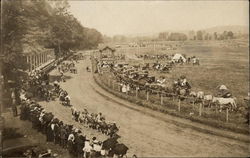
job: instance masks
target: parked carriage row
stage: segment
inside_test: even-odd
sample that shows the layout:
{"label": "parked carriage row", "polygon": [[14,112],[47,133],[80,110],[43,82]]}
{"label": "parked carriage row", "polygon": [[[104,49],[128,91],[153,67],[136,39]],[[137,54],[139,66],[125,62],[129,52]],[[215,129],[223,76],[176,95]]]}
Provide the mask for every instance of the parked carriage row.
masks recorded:
{"label": "parked carriage row", "polygon": [[[130,88],[134,90],[138,89],[139,90],[145,90],[151,94],[160,94],[167,97],[178,97],[181,99],[189,98],[189,100],[193,100],[192,102],[196,103],[200,103],[201,102],[206,105],[210,107],[213,105],[218,104],[220,108],[220,111],[226,107],[231,109],[232,110],[236,110],[237,108],[236,102],[232,95],[230,91],[226,90],[226,93],[225,90],[218,90],[218,94],[213,95],[215,96],[209,95],[198,96],[196,95],[192,95],[191,90],[191,85],[186,80],[185,76],[182,76],[178,79],[172,83],[166,83],[164,78],[157,79],[155,76],[150,76],[147,70],[141,68],[140,71],[138,66],[130,66],[127,64],[119,64],[117,65],[111,66],[111,71],[113,74],[114,79],[119,83],[124,83],[125,85],[129,85]],[[207,97],[210,96],[212,97]]]}

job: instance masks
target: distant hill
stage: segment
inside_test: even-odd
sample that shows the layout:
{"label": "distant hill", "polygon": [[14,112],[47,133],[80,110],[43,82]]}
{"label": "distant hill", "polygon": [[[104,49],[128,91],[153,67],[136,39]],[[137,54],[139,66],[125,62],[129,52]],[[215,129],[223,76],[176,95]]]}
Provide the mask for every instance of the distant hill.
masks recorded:
{"label": "distant hill", "polygon": [[205,29],[202,29],[205,31],[209,33],[215,33],[213,32],[222,33],[224,31],[231,31],[236,33],[249,34],[249,28],[248,26],[232,25],[230,26],[218,26]]}

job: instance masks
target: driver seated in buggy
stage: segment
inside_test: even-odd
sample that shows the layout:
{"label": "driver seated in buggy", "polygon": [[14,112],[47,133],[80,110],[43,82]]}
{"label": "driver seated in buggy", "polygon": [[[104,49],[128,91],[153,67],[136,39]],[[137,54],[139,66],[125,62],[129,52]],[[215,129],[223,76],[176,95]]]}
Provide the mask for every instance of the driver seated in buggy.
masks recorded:
{"label": "driver seated in buggy", "polygon": [[189,94],[190,92],[191,86],[187,80],[185,76],[181,76],[180,83],[181,81],[181,87],[186,90],[186,93]]}
{"label": "driver seated in buggy", "polygon": [[188,95],[190,92],[191,86],[184,75],[183,75],[178,79],[176,79],[178,80],[174,82],[174,91],[178,93],[176,94]]}
{"label": "driver seated in buggy", "polygon": [[217,91],[218,90],[216,95],[214,96],[218,97],[227,98],[231,98],[232,96],[232,94],[228,88],[224,85],[221,85],[217,87]]}

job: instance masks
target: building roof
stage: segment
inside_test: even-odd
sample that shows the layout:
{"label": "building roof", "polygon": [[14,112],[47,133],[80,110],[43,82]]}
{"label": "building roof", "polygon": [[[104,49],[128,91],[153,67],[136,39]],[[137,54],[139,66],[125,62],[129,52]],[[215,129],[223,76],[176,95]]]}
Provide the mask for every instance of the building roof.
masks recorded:
{"label": "building roof", "polygon": [[109,47],[111,46],[106,46],[104,47],[99,49],[100,52],[104,51],[108,49],[112,51],[113,53],[115,50],[116,49]]}

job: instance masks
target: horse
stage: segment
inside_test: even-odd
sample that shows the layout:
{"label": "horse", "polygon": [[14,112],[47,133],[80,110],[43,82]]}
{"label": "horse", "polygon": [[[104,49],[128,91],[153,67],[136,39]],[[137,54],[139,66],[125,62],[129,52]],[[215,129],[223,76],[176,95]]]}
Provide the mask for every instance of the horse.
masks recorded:
{"label": "horse", "polygon": [[199,59],[195,58],[193,60],[193,66],[196,65],[201,65],[199,63]]}
{"label": "horse", "polygon": [[193,91],[191,91],[189,95],[192,97],[196,97],[197,95],[197,93]]}
{"label": "horse", "polygon": [[105,120],[100,121],[102,122],[98,122],[98,126],[97,127],[98,131],[102,132],[104,134],[108,135],[108,127],[109,127],[107,123],[106,124]]}
{"label": "horse", "polygon": [[229,106],[230,107],[232,111],[236,109],[237,107],[236,102],[236,98],[225,98],[213,97],[212,103],[213,102],[214,103],[218,103],[220,106],[220,112],[224,106]]}
{"label": "horse", "polygon": [[197,97],[196,95],[197,99],[203,99],[204,97],[204,92],[202,91],[198,91],[197,93]]}
{"label": "horse", "polygon": [[211,95],[204,95],[204,99],[203,97],[204,101],[204,104],[208,105],[208,107],[211,107],[211,104],[213,100],[213,96]]}

